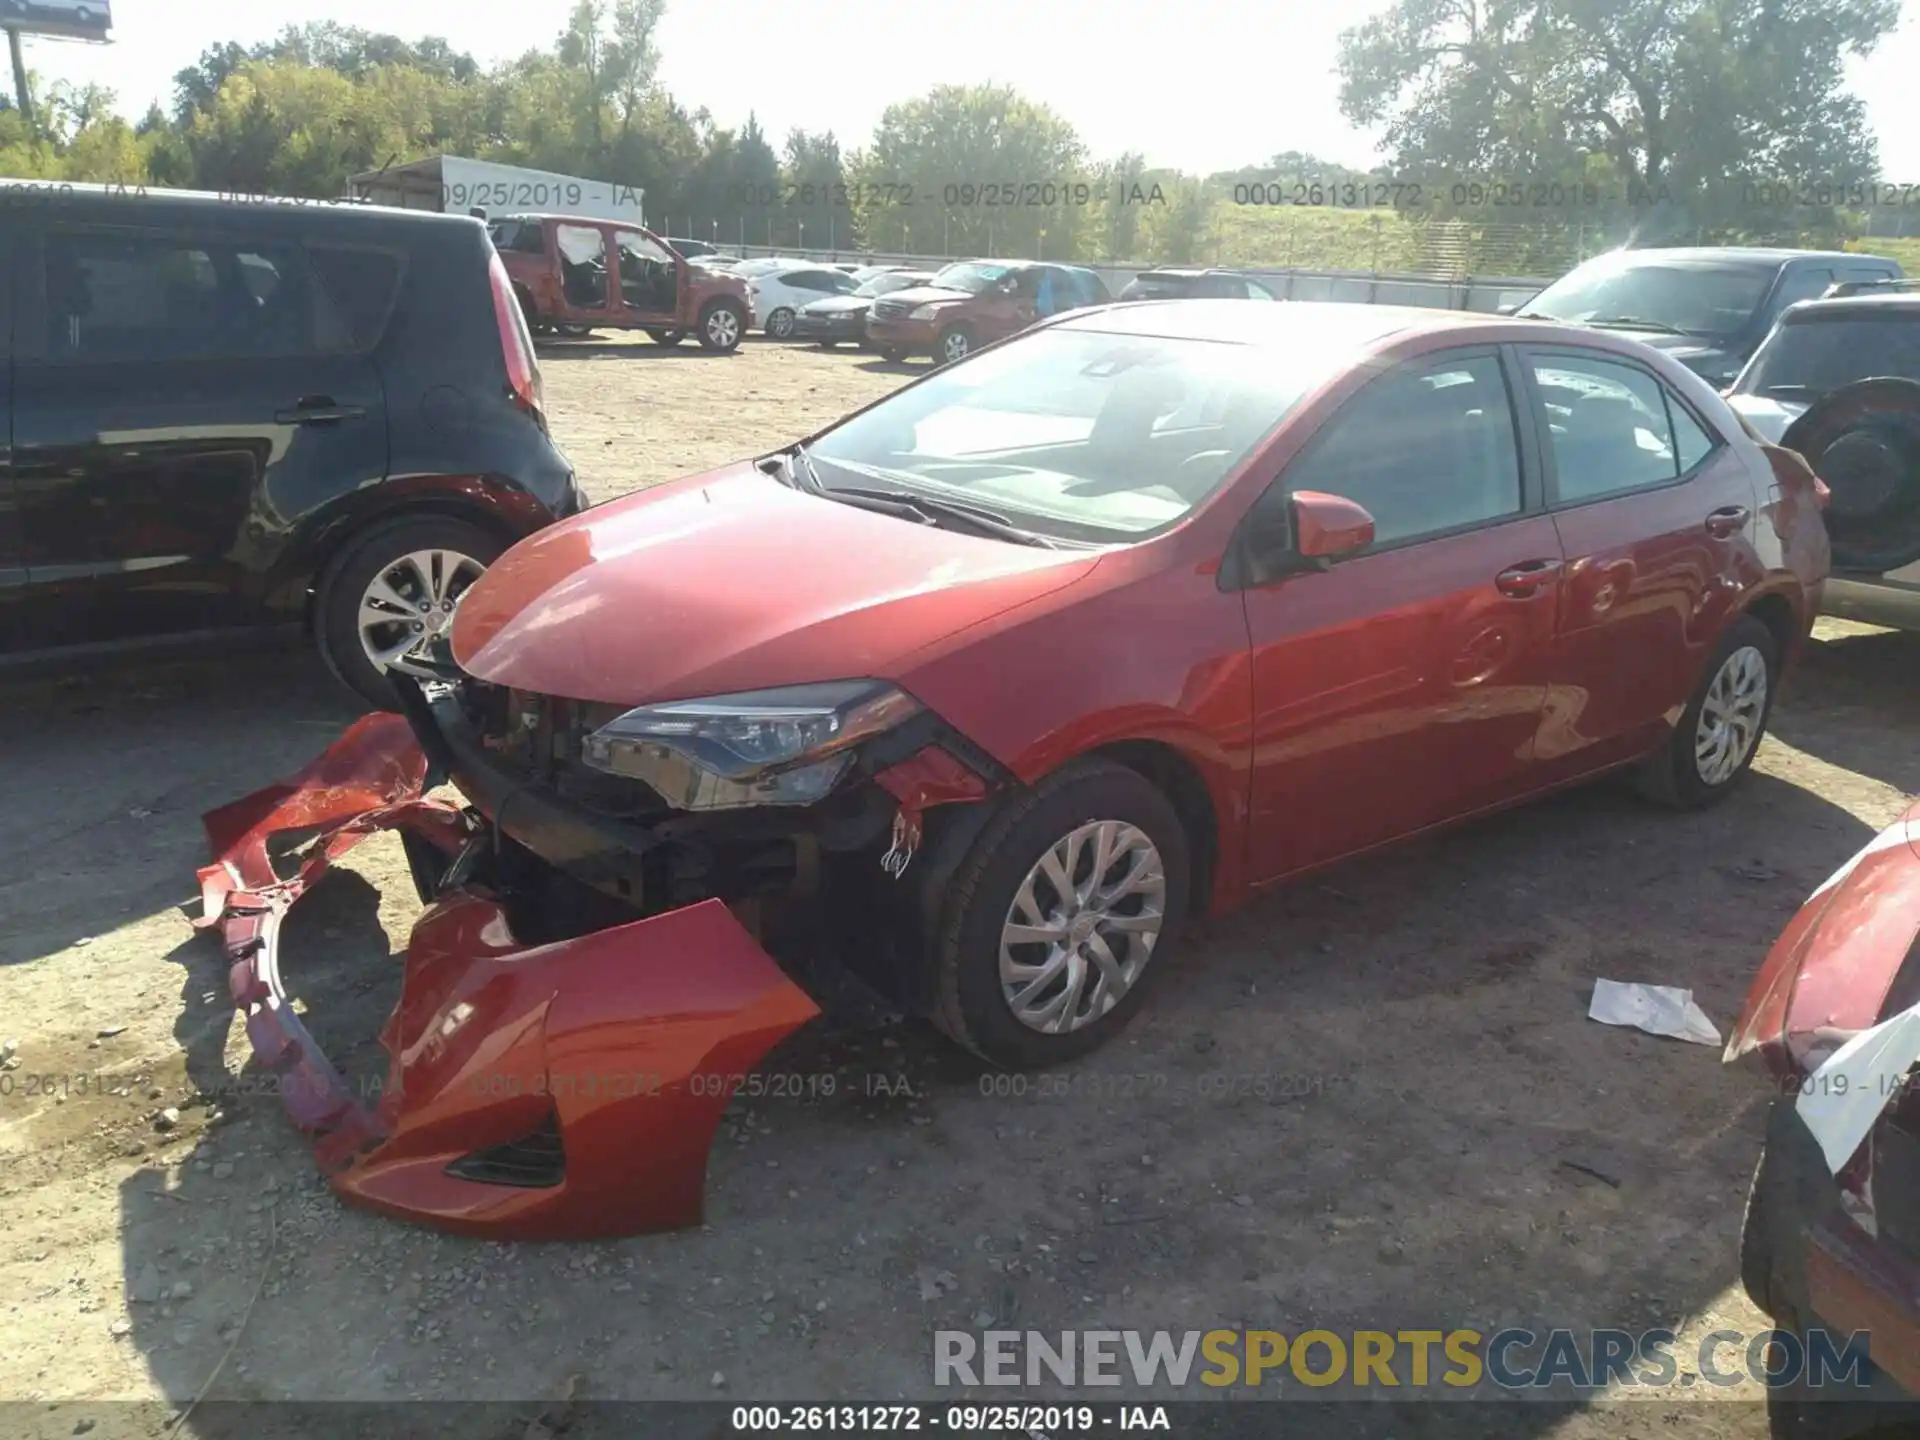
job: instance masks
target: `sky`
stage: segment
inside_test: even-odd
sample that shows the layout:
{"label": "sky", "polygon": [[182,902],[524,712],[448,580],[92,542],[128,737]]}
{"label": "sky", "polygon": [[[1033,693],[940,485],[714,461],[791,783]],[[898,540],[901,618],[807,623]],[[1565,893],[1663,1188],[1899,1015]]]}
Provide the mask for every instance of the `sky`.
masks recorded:
{"label": "sky", "polygon": [[[1153,165],[1201,172],[1232,168],[1290,149],[1361,167],[1378,160],[1371,137],[1348,126],[1337,110],[1336,38],[1342,29],[1382,6],[1385,0],[1189,0],[1169,12],[1061,0],[847,0],[798,8],[788,0],[671,0],[659,30],[660,82],[690,110],[705,106],[722,126],[737,127],[753,110],[777,149],[791,128],[834,131],[846,151],[866,142],[885,107],[942,83],[1001,82],[1050,105],[1071,122],[1097,159],[1136,149]],[[252,44],[317,14],[311,0],[112,0],[115,41],[107,46],[29,38],[26,61],[44,85],[58,79],[109,86],[131,117],[170,97],[172,75],[220,39]],[[325,8],[335,21],[414,39],[437,34],[485,64],[552,43],[563,28],[571,0],[518,0],[481,10],[469,0],[331,0]],[[1920,2],[1905,9],[1901,27],[1851,77],[1880,139],[1883,180],[1920,182]]]}

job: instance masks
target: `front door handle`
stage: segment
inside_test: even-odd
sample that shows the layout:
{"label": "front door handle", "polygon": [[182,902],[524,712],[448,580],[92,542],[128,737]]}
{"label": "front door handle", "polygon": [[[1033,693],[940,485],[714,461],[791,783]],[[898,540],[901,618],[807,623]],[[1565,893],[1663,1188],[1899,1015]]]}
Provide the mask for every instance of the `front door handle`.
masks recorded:
{"label": "front door handle", "polygon": [[293,407],[276,411],[275,418],[278,424],[335,424],[343,421],[364,419],[366,414],[364,407],[336,404],[330,396],[306,397]]}
{"label": "front door handle", "polygon": [[1495,586],[1502,594],[1512,598],[1529,598],[1555,583],[1563,570],[1563,563],[1560,559],[1542,558],[1519,563],[1500,572],[1495,579]]}
{"label": "front door handle", "polygon": [[1736,505],[1724,507],[1709,514],[1704,523],[1708,533],[1715,538],[1724,539],[1734,536],[1746,527],[1752,514],[1748,508]]}

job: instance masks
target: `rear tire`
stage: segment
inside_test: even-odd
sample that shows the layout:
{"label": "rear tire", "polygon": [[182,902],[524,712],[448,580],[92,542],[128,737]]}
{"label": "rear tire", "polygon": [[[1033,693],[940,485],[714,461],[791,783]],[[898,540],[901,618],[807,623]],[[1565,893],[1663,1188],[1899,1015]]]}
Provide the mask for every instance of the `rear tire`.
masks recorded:
{"label": "rear tire", "polygon": [[[945,890],[932,944],[934,1022],[957,1042],[998,1067],[1013,1069],[1047,1067],[1076,1058],[1111,1040],[1127,1025],[1176,952],[1187,907],[1191,873],[1189,837],[1168,797],[1140,774],[1117,764],[1097,760],[1071,764],[1003,804],[976,836]],[[1096,940],[1113,966],[1131,973],[1121,998],[1102,1009],[1101,988],[1107,968],[1092,958]],[[1089,893],[1080,900],[1064,895],[1050,878],[1035,879],[1055,853],[1064,854],[1072,888]],[[1038,1028],[1036,1021],[1066,989],[1062,1017],[1085,1011],[1076,1023],[1058,1032]],[[1098,846],[1092,838],[1070,840],[1110,821],[1107,869],[1096,874]],[[1010,940],[1010,925],[1030,929],[1036,920],[1060,932],[1054,940]],[[1102,900],[1103,878],[1116,889],[1125,881],[1140,882],[1113,900]],[[1028,1019],[1015,1012],[1020,988],[1032,987],[1024,1005]],[[1043,984],[1040,972],[1057,968],[1060,981]],[[1070,917],[1077,914],[1087,924],[1084,936]],[[1160,884],[1148,884],[1157,869]]]}
{"label": "rear tire", "polygon": [[779,307],[769,314],[764,327],[764,333],[769,337],[775,339],[785,339],[790,337],[793,331],[795,318],[794,311],[786,307]]}
{"label": "rear tire", "polygon": [[1752,615],[1742,615],[1731,624],[1709,657],[1697,689],[1666,744],[1646,760],[1636,778],[1641,793],[1653,801],[1675,809],[1697,809],[1716,803],[1732,791],[1749,771],[1769,722],[1780,670],[1778,647],[1770,630]]}
{"label": "rear tire", "polygon": [[[361,624],[363,604],[376,583],[399,567],[404,571],[408,556],[438,554],[467,562],[444,567],[450,587],[439,603],[452,603],[470,582],[508,547],[499,536],[468,521],[441,515],[403,515],[375,524],[343,545],[323,573],[314,612],[315,641],[331,672],[374,709],[392,709],[396,699],[384,673],[369,653]],[[413,633],[425,639],[425,630],[413,631],[411,625],[426,623],[422,620],[398,620],[374,631],[380,639],[398,641]],[[402,584],[391,587],[412,597],[403,573]]]}

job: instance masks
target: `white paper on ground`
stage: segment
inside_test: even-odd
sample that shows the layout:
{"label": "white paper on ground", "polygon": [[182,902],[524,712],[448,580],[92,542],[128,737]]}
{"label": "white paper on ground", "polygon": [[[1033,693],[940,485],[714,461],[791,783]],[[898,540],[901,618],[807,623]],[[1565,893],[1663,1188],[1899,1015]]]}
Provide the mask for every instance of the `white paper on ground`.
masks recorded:
{"label": "white paper on ground", "polygon": [[1648,1033],[1715,1047],[1723,1043],[1719,1032],[1695,1002],[1689,989],[1596,979],[1588,1018],[1607,1024],[1637,1028]]}
{"label": "white paper on ground", "polygon": [[1888,1104],[1902,1093],[1907,1074],[1920,1059],[1920,1004],[1850,1038],[1828,1057],[1803,1084],[1795,1109],[1820,1145],[1830,1170],[1837,1174],[1857,1151]]}

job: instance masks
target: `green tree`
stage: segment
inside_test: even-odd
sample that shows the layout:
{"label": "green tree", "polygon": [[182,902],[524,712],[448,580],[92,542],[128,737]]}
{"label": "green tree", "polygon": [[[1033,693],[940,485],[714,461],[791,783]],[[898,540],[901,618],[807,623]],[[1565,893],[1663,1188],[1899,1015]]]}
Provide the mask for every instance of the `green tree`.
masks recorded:
{"label": "green tree", "polygon": [[1867,181],[1877,173],[1877,153],[1859,101],[1844,90],[1843,61],[1869,52],[1898,20],[1898,0],[1400,0],[1341,36],[1341,110],[1355,125],[1380,126],[1396,172],[1539,184],[1596,182],[1624,204],[1614,214],[1653,229],[1741,224],[1743,182],[1764,179]]}
{"label": "green tree", "polygon": [[[870,146],[849,165],[850,178],[859,186],[857,218],[868,244],[881,252],[1030,255],[1043,251],[1051,259],[1077,259],[1087,212],[1064,187],[1090,180],[1085,149],[1071,125],[1046,105],[1025,99],[1008,86],[939,86],[923,97],[887,107]],[[900,204],[911,186],[913,205]],[[1023,203],[1052,198],[1052,205]]]}
{"label": "green tree", "polygon": [[783,198],[788,202],[786,220],[795,243],[851,249],[857,242],[841,149],[832,131],[815,134],[796,129],[788,135],[782,168]]}

